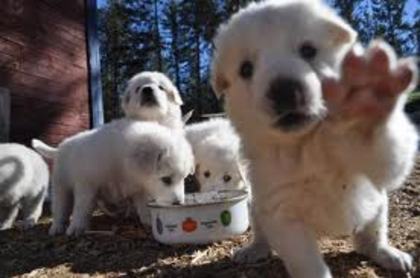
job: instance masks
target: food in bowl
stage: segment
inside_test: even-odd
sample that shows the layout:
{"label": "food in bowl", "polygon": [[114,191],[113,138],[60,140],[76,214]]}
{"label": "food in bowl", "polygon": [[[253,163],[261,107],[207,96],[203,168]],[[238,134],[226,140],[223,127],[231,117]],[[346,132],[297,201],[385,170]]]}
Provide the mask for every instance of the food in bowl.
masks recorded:
{"label": "food in bowl", "polygon": [[162,205],[152,202],[148,204],[151,214],[153,235],[157,241],[167,244],[187,243],[202,244],[221,240],[244,233],[249,226],[248,199],[248,193],[243,190],[223,190],[216,191],[186,194],[185,203],[181,205]]}

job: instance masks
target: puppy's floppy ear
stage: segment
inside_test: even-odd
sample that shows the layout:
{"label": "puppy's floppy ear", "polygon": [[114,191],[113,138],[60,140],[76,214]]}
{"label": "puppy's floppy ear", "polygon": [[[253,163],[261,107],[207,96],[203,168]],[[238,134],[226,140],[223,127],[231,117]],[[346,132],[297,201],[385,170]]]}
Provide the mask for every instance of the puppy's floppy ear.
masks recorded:
{"label": "puppy's floppy ear", "polygon": [[195,166],[194,173],[194,175],[199,176],[200,170],[200,165],[198,162]]}
{"label": "puppy's floppy ear", "polygon": [[128,104],[130,100],[130,95],[128,90],[126,90],[120,98],[121,107],[124,112],[127,112],[128,106]]}
{"label": "puppy's floppy ear", "polygon": [[163,158],[167,155],[168,151],[167,149],[157,145],[153,144],[142,144],[137,147],[132,155],[132,158],[140,169],[145,172],[150,173],[154,172],[158,169],[160,169]]}
{"label": "puppy's floppy ear", "polygon": [[120,99],[121,107],[124,112],[127,113],[128,105],[130,101],[131,95],[131,91],[133,86],[134,80],[137,75],[136,75],[127,81],[125,89]]}
{"label": "puppy's floppy ear", "polygon": [[211,84],[214,91],[218,99],[222,99],[224,96],[226,90],[229,86],[228,82],[221,71],[217,55],[217,53],[216,52],[212,67],[211,78]]}
{"label": "puppy's floppy ear", "polygon": [[178,90],[175,86],[170,86],[170,88],[168,88],[168,93],[170,97],[171,101],[172,101],[176,104],[180,106],[183,105],[183,102],[181,98],[180,94]]}
{"label": "puppy's floppy ear", "polygon": [[337,16],[334,16],[325,18],[323,24],[325,28],[329,34],[330,41],[329,42],[332,46],[339,47],[347,44],[351,45],[355,43],[357,37],[357,33],[352,28],[352,27]]}

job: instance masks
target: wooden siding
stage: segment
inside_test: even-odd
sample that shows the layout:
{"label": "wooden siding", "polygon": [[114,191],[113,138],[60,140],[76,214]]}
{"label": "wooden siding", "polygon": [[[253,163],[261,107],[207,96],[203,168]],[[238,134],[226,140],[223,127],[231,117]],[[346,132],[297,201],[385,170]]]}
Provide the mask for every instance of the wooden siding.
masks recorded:
{"label": "wooden siding", "polygon": [[15,0],[0,0],[0,66],[0,87],[7,87],[11,94],[11,116],[10,137],[11,141],[28,144],[33,137],[39,138],[55,145],[65,138],[89,127],[90,117],[88,82],[88,71],[85,26],[85,4],[83,0],[39,0],[35,1]]}

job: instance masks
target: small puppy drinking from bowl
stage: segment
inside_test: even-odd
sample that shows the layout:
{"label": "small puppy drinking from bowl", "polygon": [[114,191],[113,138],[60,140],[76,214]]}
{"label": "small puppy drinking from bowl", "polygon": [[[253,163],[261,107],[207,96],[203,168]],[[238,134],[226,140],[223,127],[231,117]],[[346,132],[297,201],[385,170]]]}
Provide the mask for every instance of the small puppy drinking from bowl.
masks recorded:
{"label": "small puppy drinking from bowl", "polygon": [[215,52],[212,69],[212,83],[217,94],[224,95],[228,114],[243,141],[246,154],[250,161],[250,172],[253,195],[254,229],[255,236],[252,244],[236,253],[234,259],[243,262],[250,262],[269,255],[271,248],[282,258],[291,277],[331,277],[330,271],[323,259],[316,242],[318,237],[351,234],[357,251],[369,257],[383,267],[407,272],[412,266],[412,256],[388,244],[388,192],[400,187],[411,170],[416,153],[418,137],[414,127],[403,112],[403,107],[409,91],[417,85],[417,70],[414,60],[397,58],[392,48],[382,41],[375,41],[365,50],[353,47],[357,34],[330,9],[320,1],[298,0],[284,0],[255,3],[240,11],[220,28],[215,39]]}
{"label": "small puppy drinking from bowl", "polygon": [[29,228],[35,225],[41,215],[44,201],[47,193],[49,178],[49,173],[48,166],[40,155],[34,151],[22,145],[14,143],[0,144],[0,231],[11,228],[20,210],[23,223],[23,228]]}
{"label": "small puppy drinking from bowl", "polygon": [[246,163],[241,152],[241,144],[240,139],[231,124],[229,120],[221,118],[217,118],[186,126],[186,136],[192,147],[195,158],[196,166],[196,170],[194,174],[200,185],[200,192],[228,189],[244,189],[247,184]]}
{"label": "small puppy drinking from bowl", "polygon": [[127,119],[120,119],[107,124],[97,129],[82,132],[63,141],[58,147],[57,153],[51,154],[52,149],[38,141],[37,150],[47,156],[54,157],[54,169],[52,177],[52,204],[53,222],[49,232],[52,236],[63,232],[71,214],[71,222],[66,231],[66,235],[79,235],[88,229],[90,216],[96,204],[97,198],[113,204],[130,199],[136,208],[140,218],[144,213],[149,196],[162,204],[182,203],[184,199],[184,177],[193,172],[194,162],[192,151],[188,142],[181,133],[174,133],[169,129],[156,123],[135,121]]}

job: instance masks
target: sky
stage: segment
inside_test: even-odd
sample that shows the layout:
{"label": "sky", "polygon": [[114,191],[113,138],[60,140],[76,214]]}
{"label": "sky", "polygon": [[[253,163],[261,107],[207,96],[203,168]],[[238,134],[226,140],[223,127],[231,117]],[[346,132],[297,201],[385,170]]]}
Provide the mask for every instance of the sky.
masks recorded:
{"label": "sky", "polygon": [[97,3],[98,7],[102,7],[106,5],[107,0],[97,0]]}
{"label": "sky", "polygon": [[405,10],[407,13],[408,17],[412,19],[414,16],[415,11],[420,9],[420,4],[419,0],[409,0],[406,5]]}

